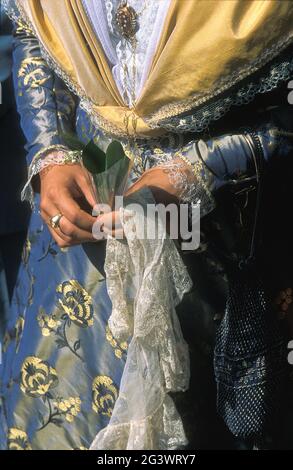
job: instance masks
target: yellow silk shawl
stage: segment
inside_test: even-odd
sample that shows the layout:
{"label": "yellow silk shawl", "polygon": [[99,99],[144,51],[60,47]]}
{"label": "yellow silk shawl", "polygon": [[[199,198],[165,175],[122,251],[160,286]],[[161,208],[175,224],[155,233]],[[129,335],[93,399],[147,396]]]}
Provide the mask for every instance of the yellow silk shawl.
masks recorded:
{"label": "yellow silk shawl", "polygon": [[[293,38],[293,1],[279,0],[172,0],[147,79],[141,94],[132,112],[135,116],[137,136],[154,136],[163,131],[158,129],[163,120],[194,110],[216,98],[268,63],[290,44]],[[126,135],[125,116],[131,111],[124,104],[114,80],[105,55],[88,19],[81,0],[16,0],[15,3],[23,20],[29,25],[39,40],[48,61],[76,94],[81,98],[85,107],[104,131],[121,137]],[[130,119],[129,134],[133,132]]]}

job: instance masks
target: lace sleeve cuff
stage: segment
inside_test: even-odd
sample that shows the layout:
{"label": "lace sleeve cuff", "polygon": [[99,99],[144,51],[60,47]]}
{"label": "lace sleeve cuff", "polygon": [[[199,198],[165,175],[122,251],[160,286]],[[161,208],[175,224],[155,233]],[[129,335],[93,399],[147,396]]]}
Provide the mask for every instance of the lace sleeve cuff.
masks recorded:
{"label": "lace sleeve cuff", "polygon": [[33,205],[34,192],[32,186],[32,181],[33,177],[37,175],[47,167],[52,165],[81,164],[81,151],[70,151],[67,147],[60,145],[54,145],[41,150],[34,157],[29,167],[28,172],[28,179],[22,191],[21,196],[22,201],[27,200]]}
{"label": "lace sleeve cuff", "polygon": [[[175,154],[169,172],[172,183],[178,190],[180,194],[180,199],[187,202],[201,205],[201,216],[205,215],[215,208],[215,201],[213,193],[232,179],[239,179],[244,176],[249,176],[251,171],[255,171],[255,167],[253,164],[255,154],[257,150],[253,139],[249,139],[249,135],[237,134],[239,135],[226,135],[206,141],[201,140],[188,143],[181,151]],[[178,159],[182,164],[178,163]],[[189,172],[186,168],[190,168]]]}
{"label": "lace sleeve cuff", "polygon": [[171,182],[178,191],[178,198],[183,202],[198,205],[200,204],[201,216],[205,215],[213,210],[215,206],[215,201],[211,192],[213,176],[207,167],[206,167],[198,156],[193,155],[189,155],[190,151],[190,147],[186,146],[181,151],[176,153],[172,162],[169,163],[168,168],[169,177]]}

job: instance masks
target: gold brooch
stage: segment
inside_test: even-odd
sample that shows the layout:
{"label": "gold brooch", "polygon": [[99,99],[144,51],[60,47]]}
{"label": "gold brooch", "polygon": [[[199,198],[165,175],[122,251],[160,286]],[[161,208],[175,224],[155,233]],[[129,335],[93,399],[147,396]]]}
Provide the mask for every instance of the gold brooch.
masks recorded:
{"label": "gold brooch", "polygon": [[127,1],[122,1],[118,7],[115,16],[115,20],[120,34],[126,39],[132,39],[135,35],[137,31],[138,27],[138,16],[136,12],[132,7],[128,5]]}

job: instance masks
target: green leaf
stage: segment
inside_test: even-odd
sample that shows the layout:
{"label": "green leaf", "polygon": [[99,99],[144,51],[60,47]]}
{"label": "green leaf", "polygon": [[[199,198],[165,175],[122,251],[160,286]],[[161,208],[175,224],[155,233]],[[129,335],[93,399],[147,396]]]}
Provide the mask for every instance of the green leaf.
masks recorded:
{"label": "green leaf", "polygon": [[108,184],[107,179],[104,174],[98,175],[100,174],[94,174],[93,176],[93,180],[98,196],[99,202],[109,204],[109,192],[110,190]]}
{"label": "green leaf", "polygon": [[92,141],[84,148],[82,155],[83,163],[85,167],[90,173],[95,174],[101,173],[105,171],[106,163],[106,156],[104,152]]}
{"label": "green leaf", "polygon": [[120,160],[126,158],[127,158],[124,151],[123,147],[120,142],[116,141],[112,141],[109,145],[106,152],[106,168],[107,170]]}
{"label": "green leaf", "polygon": [[74,150],[82,151],[85,147],[85,145],[78,139],[76,135],[68,133],[62,133],[62,139],[65,145],[71,149]]}

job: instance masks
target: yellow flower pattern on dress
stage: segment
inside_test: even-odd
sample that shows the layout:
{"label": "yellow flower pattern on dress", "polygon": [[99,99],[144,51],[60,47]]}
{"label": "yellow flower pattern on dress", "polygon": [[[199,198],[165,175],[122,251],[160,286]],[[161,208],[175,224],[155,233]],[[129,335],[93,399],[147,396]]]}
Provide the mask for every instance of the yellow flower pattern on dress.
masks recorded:
{"label": "yellow flower pattern on dress", "polygon": [[32,450],[31,446],[28,439],[26,432],[16,428],[10,428],[8,432],[8,449],[11,450]]}
{"label": "yellow flower pattern on dress", "polygon": [[118,341],[114,338],[112,333],[108,325],[107,324],[106,331],[106,338],[107,340],[110,344],[113,347],[115,356],[119,359],[121,359],[122,358],[124,353],[127,351],[128,346],[127,342],[124,342],[118,343]]}
{"label": "yellow flower pattern on dress", "polygon": [[29,88],[36,89],[42,86],[47,82],[49,78],[46,72],[42,67],[46,66],[43,57],[33,57],[35,58],[28,57],[22,61],[21,65],[18,72],[18,76],[19,84],[18,82],[19,92],[19,96],[22,96],[23,92],[23,88]]}
{"label": "yellow flower pattern on dress", "polygon": [[19,18],[17,21],[16,35],[17,34],[26,33],[27,35],[31,36],[35,35],[34,34],[32,30],[23,20],[24,19]]}
{"label": "yellow flower pattern on dress", "polygon": [[107,376],[99,375],[94,380],[92,386],[92,407],[95,412],[106,416],[111,417],[113,410],[113,408],[118,396],[118,391],[111,378]]}
{"label": "yellow flower pattern on dress", "polygon": [[52,332],[54,332],[55,328],[61,324],[61,321],[57,319],[56,315],[47,315],[43,308],[39,308],[39,314],[37,318],[39,326],[40,326],[42,333],[43,336],[50,336]]}
{"label": "yellow flower pattern on dress", "polygon": [[22,365],[21,370],[21,382],[20,387],[23,392],[24,393],[32,397],[37,397],[46,395],[50,390],[58,385],[58,379],[57,375],[56,370],[52,367],[45,361],[37,357],[33,356],[28,356],[25,360]]}
{"label": "yellow flower pattern on dress", "polygon": [[62,295],[62,299],[59,299],[59,304],[70,320],[75,324],[83,328],[86,328],[93,325],[93,304],[91,296],[87,292],[76,280],[72,280],[61,283],[57,288],[56,291]]}
{"label": "yellow flower pattern on dress", "polygon": [[71,422],[72,422],[77,415],[80,411],[80,409],[81,401],[79,397],[70,397],[67,399],[62,399],[54,402],[53,404],[56,410],[58,410],[59,414],[60,415],[64,415],[66,421]]}
{"label": "yellow flower pattern on dress", "polygon": [[21,369],[21,382],[20,387],[23,392],[33,398],[42,398],[43,403],[47,405],[47,415],[40,415],[40,427],[36,430],[38,431],[42,430],[50,424],[60,426],[64,419],[69,423],[73,422],[75,417],[77,416],[81,409],[81,399],[78,397],[72,397],[66,398],[60,397],[54,398],[51,391],[59,385],[59,382],[56,370],[46,362],[35,356],[26,357]]}

